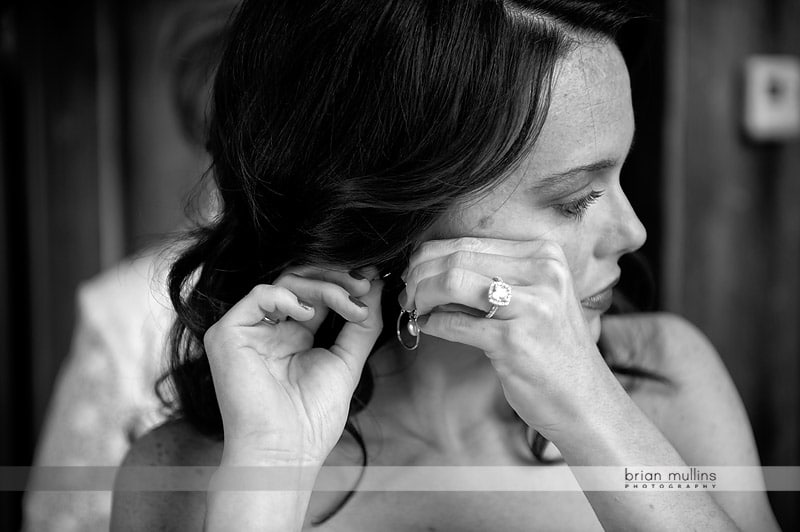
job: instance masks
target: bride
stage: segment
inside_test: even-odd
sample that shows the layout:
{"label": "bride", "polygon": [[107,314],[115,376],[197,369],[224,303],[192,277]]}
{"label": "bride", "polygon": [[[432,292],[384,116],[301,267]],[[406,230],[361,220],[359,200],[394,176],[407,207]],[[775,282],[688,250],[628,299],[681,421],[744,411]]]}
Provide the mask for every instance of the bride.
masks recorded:
{"label": "bride", "polygon": [[170,381],[177,393],[176,418],[137,441],[123,465],[222,466],[214,480],[231,482],[228,466],[303,466],[312,482],[286,486],[284,491],[117,492],[112,517],[113,530],[592,530],[777,530],[764,492],[659,491],[403,492],[359,491],[357,478],[347,493],[313,491],[313,476],[323,465],[452,466],[526,466],[534,483],[555,466],[759,466],[759,460],[745,411],[719,356],[699,331],[677,316],[662,314],[607,315],[620,274],[619,258],[641,247],[647,235],[620,187],[619,174],[635,135],[628,73],[616,36],[634,20],[622,2],[533,0],[358,0],[244,1],[234,18],[216,78],[208,142],[221,203],[216,220],[198,228],[170,273],[170,293],[179,318],[173,331]]}

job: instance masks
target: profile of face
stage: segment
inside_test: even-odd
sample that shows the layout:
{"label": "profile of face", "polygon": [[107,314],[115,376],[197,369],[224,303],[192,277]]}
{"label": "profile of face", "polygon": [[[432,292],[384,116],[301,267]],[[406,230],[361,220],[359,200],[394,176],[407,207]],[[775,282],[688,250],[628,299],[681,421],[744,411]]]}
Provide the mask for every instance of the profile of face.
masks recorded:
{"label": "profile of face", "polygon": [[619,257],[640,248],[646,239],[646,231],[634,212],[620,185],[620,172],[633,140],[634,122],[628,71],[618,47],[609,41],[578,44],[557,66],[549,110],[546,121],[533,149],[519,167],[488,194],[475,201],[469,201],[456,208],[431,229],[438,239],[469,236],[515,240],[545,239],[555,241],[563,248],[573,277],[576,295],[583,301],[582,309],[595,341],[600,337],[600,310],[584,300],[607,289],[620,276]]}

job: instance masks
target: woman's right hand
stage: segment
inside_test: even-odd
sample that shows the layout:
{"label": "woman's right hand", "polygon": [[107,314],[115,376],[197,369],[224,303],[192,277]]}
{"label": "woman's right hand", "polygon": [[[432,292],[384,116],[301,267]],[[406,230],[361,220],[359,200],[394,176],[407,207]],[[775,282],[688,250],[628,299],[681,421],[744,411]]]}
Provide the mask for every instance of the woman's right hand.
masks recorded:
{"label": "woman's right hand", "polygon": [[[350,402],[365,362],[382,328],[380,305],[382,283],[375,270],[363,272],[371,281],[357,274],[306,267],[286,271],[271,285],[257,285],[206,332],[204,341],[222,417],[225,438],[223,459],[236,465],[281,464],[321,465],[341,436],[347,417]],[[333,345],[329,349],[312,348],[315,333],[330,309],[348,320]],[[275,326],[263,320],[264,316],[281,321]]]}

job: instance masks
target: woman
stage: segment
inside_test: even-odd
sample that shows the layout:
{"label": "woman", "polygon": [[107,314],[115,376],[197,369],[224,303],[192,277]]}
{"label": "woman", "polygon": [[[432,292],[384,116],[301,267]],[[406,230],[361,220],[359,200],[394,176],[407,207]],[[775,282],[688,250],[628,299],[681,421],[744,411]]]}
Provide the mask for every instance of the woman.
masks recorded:
{"label": "woman", "polygon": [[[217,76],[208,144],[222,201],[221,213],[174,265],[169,286],[179,318],[174,332],[172,374],[183,419],[161,427],[136,443],[125,465],[301,466],[313,474],[324,464],[413,465],[536,465],[544,453],[527,447],[522,428],[553,444],[568,466],[759,465],[752,435],[742,404],[714,350],[699,332],[678,318],[664,315],[604,316],[620,273],[618,259],[642,246],[646,234],[621,189],[618,176],[634,134],[628,74],[615,37],[630,18],[618,2],[462,0],[348,1],[245,2],[235,18]],[[149,494],[119,493],[112,518],[115,529],[325,530],[736,529],[769,530],[777,527],[763,492],[460,492],[314,494],[300,481],[285,491]],[[611,367],[634,374],[639,386],[624,389]]]}

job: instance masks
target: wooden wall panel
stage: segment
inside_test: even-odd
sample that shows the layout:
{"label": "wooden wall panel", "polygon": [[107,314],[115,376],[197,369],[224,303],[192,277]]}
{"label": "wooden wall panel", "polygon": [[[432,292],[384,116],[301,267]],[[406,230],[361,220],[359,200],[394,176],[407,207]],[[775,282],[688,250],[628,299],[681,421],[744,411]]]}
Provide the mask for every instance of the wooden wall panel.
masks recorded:
{"label": "wooden wall panel", "polygon": [[[766,410],[771,412],[770,424],[773,436],[770,451],[766,456],[767,463],[778,465],[800,465],[800,206],[800,138],[790,142],[773,146],[770,157],[766,162],[766,173],[773,176],[767,213],[774,231],[770,231],[771,249],[771,281],[767,294],[770,304],[764,336],[765,365],[763,375],[765,382]],[[800,2],[790,0],[781,2],[767,3],[771,40],[765,48],[767,52],[788,53],[800,58]],[[783,494],[772,494],[773,503],[785,519],[784,529],[800,529],[800,496],[796,493]]]}
{"label": "wooden wall panel", "polygon": [[[3,84],[2,97],[4,218],[2,283],[8,289],[2,300],[9,310],[3,317],[2,373],[4,377],[3,392],[10,402],[2,404],[4,415],[0,429],[4,437],[2,465],[26,465],[32,462],[36,432],[49,400],[51,389],[72,335],[74,290],[79,282],[97,271],[97,230],[98,222],[95,84],[94,2],[81,2],[69,4],[36,0],[4,3],[0,12],[2,18]],[[11,531],[18,527],[20,493],[2,493],[2,529]]]}
{"label": "wooden wall panel", "polygon": [[[13,385],[14,379],[12,373],[6,369],[12,367],[12,318],[13,308],[11,298],[11,236],[8,216],[10,201],[8,188],[13,170],[9,151],[6,147],[9,142],[8,134],[14,132],[8,106],[13,102],[7,84],[0,84],[0,433],[9,434],[14,432],[13,409],[15,405]],[[8,529],[13,526],[14,520],[19,520],[18,497],[8,494],[0,494],[0,529]],[[0,50],[0,74],[5,80],[12,73],[13,51],[4,46]],[[0,438],[0,464],[11,464],[14,460],[13,440],[9,438]],[[8,31],[13,24],[10,13],[2,13],[2,21],[0,25]]]}
{"label": "wooden wall panel", "polygon": [[204,0],[165,2],[150,0],[142,2],[124,2],[125,25],[119,38],[124,39],[126,68],[125,73],[124,97],[126,102],[126,168],[128,175],[126,191],[127,203],[127,252],[134,252],[162,238],[164,233],[180,229],[184,222],[184,201],[209,163],[202,146],[192,144],[184,134],[174,103],[172,73],[180,62],[189,60],[181,56],[181,42],[191,38],[192,31],[202,31],[207,22],[203,20],[204,6],[220,2]]}
{"label": "wooden wall panel", "polygon": [[[68,348],[73,326],[74,293],[78,283],[99,270],[98,203],[95,8],[92,2],[65,3],[35,2],[26,4],[25,30],[39,33],[39,39],[26,44],[24,52],[26,60],[27,132],[26,182],[28,220],[31,363],[33,371],[34,425],[40,425],[57,371]],[[49,14],[46,18],[38,15],[45,8]]]}
{"label": "wooden wall panel", "polygon": [[689,44],[692,60],[688,66],[688,102],[690,120],[686,132],[686,244],[684,298],[689,317],[701,324],[723,354],[753,415],[761,382],[752,374],[754,355],[764,349],[758,326],[752,317],[765,315],[767,302],[763,288],[768,284],[769,272],[765,258],[769,256],[769,243],[765,236],[769,228],[762,216],[767,205],[765,181],[775,177],[764,173],[761,164],[763,148],[748,145],[742,140],[739,124],[739,78],[742,59],[759,48],[764,36],[764,17],[757,1],[740,0],[734,1],[691,2],[689,13]]}
{"label": "wooden wall panel", "polygon": [[[794,0],[761,1],[757,0],[669,0],[668,96],[665,140],[665,196],[664,299],[668,309],[683,314],[703,330],[719,350],[734,379],[750,416],[764,465],[800,465],[800,454],[798,385],[800,381],[800,218],[795,201],[800,193],[800,140],[769,144],[750,142],[741,131],[742,65],[748,55],[759,53],[784,53],[800,55],[800,8]],[[800,526],[797,493],[772,494],[773,505],[785,530]]]}

